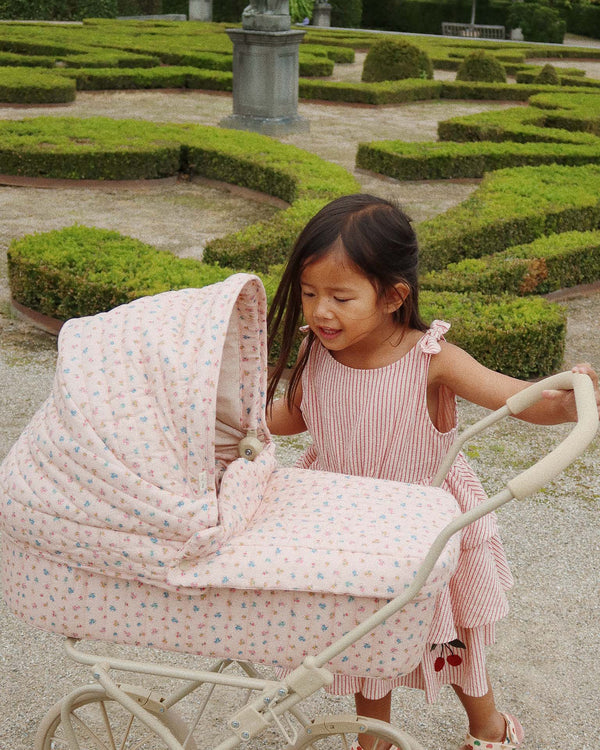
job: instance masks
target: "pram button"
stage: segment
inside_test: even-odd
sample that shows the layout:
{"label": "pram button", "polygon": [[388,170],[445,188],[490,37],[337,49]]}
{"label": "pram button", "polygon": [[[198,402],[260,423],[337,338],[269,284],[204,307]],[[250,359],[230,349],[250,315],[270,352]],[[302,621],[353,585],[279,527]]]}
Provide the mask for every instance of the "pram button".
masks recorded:
{"label": "pram button", "polygon": [[263,448],[263,444],[261,442],[256,436],[249,433],[238,443],[238,450],[239,456],[251,461],[255,459],[257,455],[259,455]]}

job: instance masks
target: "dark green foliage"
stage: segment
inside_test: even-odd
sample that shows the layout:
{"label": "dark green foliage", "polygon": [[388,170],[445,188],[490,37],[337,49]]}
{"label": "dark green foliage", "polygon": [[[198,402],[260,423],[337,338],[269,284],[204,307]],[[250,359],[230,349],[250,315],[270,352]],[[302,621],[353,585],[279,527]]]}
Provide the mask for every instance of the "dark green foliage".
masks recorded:
{"label": "dark green foliage", "polygon": [[[600,114],[593,102],[600,104],[600,97],[572,94],[557,94],[554,88],[555,93],[531,96],[530,107],[521,107],[499,111],[492,111],[453,118],[438,123],[438,136],[441,141],[497,141],[567,143],[595,145],[597,141],[596,133],[600,122]],[[570,105],[568,111],[562,107]]]}
{"label": "dark green foliage", "polygon": [[385,81],[378,83],[366,83],[323,81],[312,81],[305,79],[299,79],[299,97],[305,99],[312,99],[328,101],[341,101],[377,105],[434,99],[439,99],[443,86],[441,81],[408,79],[399,81]]}
{"label": "dark green foliage", "polygon": [[92,51],[86,53],[61,56],[56,57],[65,66],[71,68],[148,68],[158,66],[160,62],[158,58],[154,56],[131,53],[121,51],[101,49],[102,50]]}
{"label": "dark green foliage", "polygon": [[161,0],[117,0],[118,16],[130,16],[155,15],[162,12],[162,4]]}
{"label": "dark green foliage", "polygon": [[332,7],[331,14],[331,26],[342,28],[359,28],[361,25],[363,6],[363,0],[327,0]]}
{"label": "dark green foliage", "polygon": [[334,61],[328,57],[306,54],[301,48],[299,56],[299,74],[302,76],[313,77],[322,77],[329,76],[333,73],[334,65]]}
{"label": "dark green foliage", "polygon": [[237,23],[241,23],[242,15],[244,9],[248,4],[247,0],[213,0],[213,21],[218,22]]}
{"label": "dark green foliage", "polygon": [[[434,0],[381,0],[377,2],[365,2],[363,9],[363,20],[362,24],[364,28],[434,35],[441,35],[442,22],[469,23],[473,6],[471,0],[453,0],[453,2],[442,2]],[[506,25],[506,15],[511,3],[504,0],[477,0],[476,13],[476,23],[490,25]]]}
{"label": "dark green foliage", "polygon": [[[11,25],[6,27],[0,41],[0,50],[16,56],[23,55],[23,64],[51,66],[52,59],[68,66],[63,74],[77,77],[79,89],[108,89],[177,87],[232,91],[232,46],[222,25],[139,21],[88,20],[83,26],[58,27],[43,25]],[[435,98],[511,99],[524,102],[531,94],[552,89],[545,84],[500,84],[496,83],[407,79],[403,81],[372,84],[307,80],[300,80],[300,97],[305,98],[379,104]],[[368,32],[315,29],[307,26],[306,43],[300,47],[300,75],[323,76],[331,72],[331,59],[339,62],[353,59],[354,49],[367,47],[380,37]],[[433,55],[436,67],[456,69],[467,52],[473,49],[473,42],[453,40],[451,47],[440,38],[439,42],[419,42],[422,59],[421,74],[430,75]],[[481,41],[476,44],[490,50],[511,69],[523,68],[526,47],[500,47],[497,43]],[[579,48],[540,48],[534,54],[550,56],[579,55]],[[580,76],[576,84],[598,87],[599,82]],[[19,61],[17,56],[7,60],[12,67]],[[25,79],[21,88],[25,92],[28,83]]]}
{"label": "dark green foliage", "polygon": [[506,72],[502,63],[494,56],[482,50],[479,50],[466,56],[459,67],[456,77],[456,81],[472,81],[495,82],[506,83]]}
{"label": "dark green foliage", "polygon": [[162,0],[162,14],[177,14],[188,15],[189,11],[189,0]]}
{"label": "dark green foliage", "polygon": [[117,14],[117,0],[0,0],[0,19],[25,20],[76,21],[85,18],[115,18]]}
{"label": "dark green foliage", "polygon": [[567,24],[567,28],[570,33],[586,36],[596,39],[600,39],[600,6],[596,3],[580,2],[570,3],[565,9],[565,15]]}
{"label": "dark green foliage", "polygon": [[12,66],[17,67],[28,67],[51,68],[55,68],[55,57],[42,55],[28,56],[10,52],[0,52],[0,67]]}
{"label": "dark green foliage", "polygon": [[452,143],[447,141],[429,142],[380,141],[368,144],[359,144],[356,159],[356,167],[370,170],[400,180],[429,180],[483,177],[486,172],[504,168],[546,164],[580,165],[600,162],[600,141],[594,145],[586,145],[555,143],[517,143],[509,141],[498,143],[490,141]]}
{"label": "dark green foliage", "polygon": [[39,104],[62,103],[72,102],[75,98],[76,93],[75,84],[54,71],[49,71],[45,69],[39,69],[12,67],[0,67],[0,101],[7,103],[22,103]]}
{"label": "dark green foliage", "polygon": [[459,292],[480,292],[490,294],[508,293],[515,295],[544,294],[561,289],[594,282],[600,278],[600,231],[581,232],[573,231],[540,237],[532,243],[511,247],[502,252],[476,259],[468,259],[447,265],[445,269],[424,274],[421,281],[423,287],[433,290],[445,290]]}
{"label": "dark green foliage", "polygon": [[476,258],[502,251],[511,246],[528,243],[544,235],[578,230],[585,231],[600,228],[600,166],[590,165],[578,167],[556,166],[526,167],[501,170],[486,175],[479,188],[465,202],[441,215],[418,225],[418,233],[421,244],[422,270],[441,269],[466,257]]}
{"label": "dark green foliage", "polygon": [[190,66],[164,66],[156,68],[67,68],[62,71],[62,75],[67,76],[74,79],[78,90],[111,90],[176,88],[187,89],[209,89],[225,91],[232,91],[232,73],[227,71],[207,70]]}
{"label": "dark green foliage", "polygon": [[545,64],[540,72],[535,78],[535,82],[537,83],[553,85],[560,85],[561,81],[559,76],[554,66],[548,63],[549,64]]}
{"label": "dark green foliage", "polygon": [[420,298],[421,311],[426,319],[441,318],[452,322],[452,327],[447,335],[448,340],[467,350],[470,354],[490,368],[516,377],[528,379],[555,372],[562,367],[566,329],[566,313],[562,307],[540,298],[491,297],[487,294],[459,294],[448,292],[432,292],[424,290]]}
{"label": "dark green foliage", "polygon": [[412,44],[400,39],[385,38],[375,42],[371,47],[365,59],[362,74],[362,82],[377,82],[416,78],[426,78],[431,79],[433,75],[433,68],[427,53]]}
{"label": "dark green foliage", "polygon": [[204,286],[222,280],[231,274],[231,270],[207,265],[191,259],[180,259],[165,251],[160,251],[135,239],[123,236],[116,232],[80,226],[71,227],[42,234],[28,235],[11,243],[8,252],[8,272],[12,298],[20,304],[60,320],[98,313],[143,296],[173,289]]}
{"label": "dark green foliage", "polygon": [[546,42],[562,44],[566,28],[566,23],[556,8],[550,6],[548,2],[530,2],[526,1],[512,4],[508,16],[509,23],[513,28],[520,27],[526,41],[541,42]]}
{"label": "dark green foliage", "polygon": [[180,162],[180,142],[164,134],[164,129],[151,123],[103,118],[76,119],[70,118],[41,117],[22,121],[0,121],[0,173],[71,179],[142,179],[162,177],[178,173]]}
{"label": "dark green foliage", "polygon": [[562,75],[560,78],[560,85],[565,87],[567,86],[572,88],[576,87],[581,88],[600,89],[600,80],[592,78],[578,76]]}
{"label": "dark green foliage", "polygon": [[302,23],[305,18],[312,19],[314,0],[290,0],[289,9],[292,23]]}
{"label": "dark green foliage", "polygon": [[481,81],[442,81],[441,99],[466,99],[512,101],[526,102],[533,95],[545,92],[551,92],[555,87],[544,84],[531,83],[531,84],[492,83]]}

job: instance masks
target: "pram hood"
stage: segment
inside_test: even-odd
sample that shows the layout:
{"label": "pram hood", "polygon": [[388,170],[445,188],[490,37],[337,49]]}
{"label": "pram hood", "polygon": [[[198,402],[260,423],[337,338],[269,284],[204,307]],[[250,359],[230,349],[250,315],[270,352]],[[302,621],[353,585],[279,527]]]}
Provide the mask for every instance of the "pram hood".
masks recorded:
{"label": "pram hood", "polygon": [[[266,382],[266,295],[258,277],[241,273],[207,288],[169,292],[146,298],[93,317],[68,321],[61,333],[53,390],[0,466],[3,594],[9,608],[28,623],[64,635],[159,647],[217,657],[249,659],[289,667],[325,647],[389,599],[408,588],[437,533],[458,513],[455,498],[443,489],[275,466],[274,447],[264,421]],[[336,668],[354,675],[394,676],[412,670],[421,658],[427,636],[440,643],[456,637],[448,601],[449,582],[458,559],[458,539],[452,539],[416,599],[383,629],[377,628],[336,661]],[[238,455],[238,442],[254,430],[264,447],[254,461]]]}
{"label": "pram hood", "polygon": [[[186,289],[144,298],[95,316],[69,320],[61,331],[53,390],[11,450],[0,468],[3,531],[19,546],[46,557],[103,574],[165,582],[168,567],[209,554],[248,523],[260,500],[262,489],[274,466],[273,449],[264,421],[266,381],[266,294],[258,277],[239,273],[222,282],[202,289]],[[238,457],[238,442],[249,432],[256,432],[266,448],[253,463]],[[241,465],[235,495],[218,493],[219,475],[236,461]]]}

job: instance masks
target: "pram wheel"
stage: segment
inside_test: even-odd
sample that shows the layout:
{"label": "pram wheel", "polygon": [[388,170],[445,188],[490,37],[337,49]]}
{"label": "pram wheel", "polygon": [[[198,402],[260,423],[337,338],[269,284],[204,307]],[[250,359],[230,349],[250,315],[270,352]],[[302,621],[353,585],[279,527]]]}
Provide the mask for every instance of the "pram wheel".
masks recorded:
{"label": "pram wheel", "polygon": [[297,741],[293,746],[293,750],[304,750],[308,748],[315,750],[350,750],[357,741],[357,734],[366,734],[373,738],[373,750],[386,750],[391,746],[400,750],[423,750],[422,746],[415,740],[399,729],[383,721],[350,715],[338,714],[319,718],[303,729]]}
{"label": "pram wheel", "polygon": [[[109,697],[101,685],[90,685],[75,690],[52,707],[43,718],[34,741],[34,750],[167,750],[169,746],[165,741],[117,702]],[[175,737],[181,744],[186,740],[187,730],[185,723],[172,708],[160,713],[151,699],[143,704]],[[133,686],[125,691],[139,700],[138,692]],[[193,740],[185,745],[186,750],[197,750]]]}

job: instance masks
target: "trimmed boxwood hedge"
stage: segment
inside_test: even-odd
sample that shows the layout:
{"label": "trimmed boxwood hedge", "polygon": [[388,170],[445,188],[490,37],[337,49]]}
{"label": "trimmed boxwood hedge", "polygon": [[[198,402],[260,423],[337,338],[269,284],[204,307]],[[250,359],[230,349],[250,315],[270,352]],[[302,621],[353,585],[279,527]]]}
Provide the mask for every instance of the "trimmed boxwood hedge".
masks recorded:
{"label": "trimmed boxwood hedge", "polygon": [[417,229],[421,245],[422,270],[439,270],[466,257],[475,258],[499,252],[511,246],[530,242],[544,235],[577,230],[592,230],[600,227],[600,165],[575,166],[542,166],[500,170],[486,175],[477,191],[465,201],[442,215],[421,223]]}
{"label": "trimmed boxwood hedge", "polygon": [[550,76],[553,71],[556,76],[555,85],[563,85],[575,87],[579,86],[586,87],[598,87],[600,83],[597,79],[589,79],[585,77],[585,71],[574,69],[556,68],[548,63],[544,68],[536,67],[530,67],[517,71],[515,77],[517,83],[524,83],[541,82],[540,77],[545,69]]}
{"label": "trimmed boxwood hedge", "polygon": [[33,56],[25,56],[21,54],[6,52],[0,52],[0,66],[25,67],[48,68],[50,69],[55,67],[55,58],[52,56],[45,56],[39,55]]}
{"label": "trimmed boxwood hedge", "polygon": [[180,142],[167,136],[162,126],[152,123],[104,118],[79,119],[75,118],[40,117],[19,121],[0,121],[0,173],[27,176],[72,179],[108,179],[112,180],[156,178],[176,174],[180,164]]}
{"label": "trimmed boxwood hedge", "polygon": [[535,94],[556,91],[556,87],[543,84],[496,83],[463,81],[442,81],[441,97],[448,99],[465,99],[511,101],[526,101]]}
{"label": "trimmed boxwood hedge", "polygon": [[481,178],[487,172],[504,168],[546,164],[579,165],[589,163],[597,163],[600,159],[600,138],[595,145],[584,145],[544,143],[484,142],[471,143],[382,141],[359,144],[356,159],[356,166],[400,180],[431,180],[457,178]]}
{"label": "trimmed boxwood hedge", "polygon": [[76,83],[77,90],[122,90],[174,88],[181,89],[201,89],[225,91],[232,91],[233,77],[232,72],[224,71],[205,70],[189,66],[167,66],[155,68],[83,68],[63,69],[62,75],[73,79]]}
{"label": "trimmed boxwood hedge", "polygon": [[562,306],[537,297],[522,298],[506,296],[493,297],[488,294],[423,291],[420,297],[420,308],[426,320],[445,319],[453,324],[445,338],[467,351],[479,361],[494,370],[517,377],[528,379],[555,372],[562,368],[566,330],[566,312]]}
{"label": "trimmed boxwood hedge", "polygon": [[364,61],[361,80],[365,82],[377,82],[407,79],[433,79],[433,65],[428,54],[417,46],[401,38],[383,37],[372,44]]}
{"label": "trimmed boxwood hedge", "polygon": [[8,274],[12,298],[26,307],[60,320],[94,314],[147,295],[169,290],[194,286],[201,287],[224,279],[234,271],[201,263],[191,259],[177,258],[167,251],[161,251],[137,240],[112,231],[75,225],[69,228],[26,236],[12,242],[8,250]]}
{"label": "trimmed boxwood hedge", "polygon": [[5,103],[40,104],[68,103],[74,101],[76,94],[75,84],[58,73],[44,68],[18,67],[0,67],[0,101]]}
{"label": "trimmed boxwood hedge", "polygon": [[378,105],[390,104],[433,99],[439,99],[443,88],[441,81],[417,79],[408,79],[375,83],[326,81],[314,81],[300,78],[299,83],[299,95],[301,99],[332,101]]}
{"label": "trimmed boxwood hedge", "polygon": [[[439,122],[437,127],[438,137],[441,141],[495,141],[573,143],[592,144],[598,140],[593,134],[578,131],[570,132],[560,128],[547,126],[548,113],[535,105],[527,108],[521,107],[499,111],[491,111],[457,117]],[[537,102],[537,97],[533,97],[529,103]]]}
{"label": "trimmed boxwood hedge", "polygon": [[299,53],[302,55],[308,53],[316,55],[325,55],[335,63],[344,64],[353,63],[355,60],[355,51],[352,47],[328,46],[317,44],[305,43],[300,46]]}
{"label": "trimmed boxwood hedge", "polygon": [[490,53],[480,49],[470,53],[464,57],[457,71],[456,79],[457,81],[506,83],[506,70],[503,64],[497,57]]}
{"label": "trimmed boxwood hedge", "polygon": [[[77,27],[56,27],[45,24],[7,27],[5,37],[0,42],[0,49],[15,55],[23,54],[29,66],[32,56],[51,55],[68,67],[60,69],[66,76],[75,71],[79,90],[180,87],[231,91],[232,45],[222,25],[167,22],[104,21],[95,19]],[[373,89],[325,80],[315,81],[304,78],[300,85],[300,96],[304,98],[381,104],[441,97],[454,98],[511,99],[523,101],[534,92],[552,89],[536,84],[467,84],[455,81],[435,82],[435,86],[424,88],[420,80],[401,88],[385,86]],[[300,45],[300,74],[306,76],[323,76],[330,74],[332,61],[351,60],[356,48],[369,47],[382,36],[374,33],[308,29],[306,44]],[[485,40],[427,40],[417,37],[406,37],[434,60],[435,67],[456,69],[472,49],[486,49],[504,64],[511,73],[523,68],[525,58],[534,48],[526,44],[509,47]],[[581,54],[579,49],[540,48],[533,53],[562,57]],[[136,72],[152,63],[156,61],[151,73]],[[185,68],[197,71],[196,76],[181,76]],[[131,68],[136,59],[140,61],[137,68]],[[130,68],[128,74],[123,71],[124,65]]]}
{"label": "trimmed boxwood hedge", "polygon": [[100,49],[101,50],[89,50],[83,53],[66,55],[57,57],[57,63],[61,64],[69,68],[147,68],[156,67],[160,64],[160,60],[155,56],[147,54],[139,54],[125,51]]}
{"label": "trimmed boxwood hedge", "polygon": [[[121,21],[97,19],[89,19],[81,26],[57,26],[46,24],[12,24],[3,30],[3,37],[0,41],[0,50],[26,55],[56,55],[62,57],[90,53],[98,56],[124,53],[155,57],[163,65],[190,65],[225,70],[231,70],[232,43],[225,32],[226,26],[222,24],[151,21]],[[435,67],[456,69],[464,57],[476,49],[486,50],[508,67],[508,72],[512,74],[523,64],[526,56],[542,56],[558,58],[599,56],[596,50],[591,49],[522,44],[508,45],[488,40],[427,39],[417,36],[404,36],[403,39],[415,44],[434,60]],[[355,49],[366,48],[384,36],[366,31],[346,31],[331,29],[316,29],[308,26],[304,44],[300,45],[301,67],[305,58],[307,66],[313,63],[315,52],[337,62],[351,61]],[[314,75],[314,70],[305,74]]]}
{"label": "trimmed boxwood hedge", "polygon": [[545,236],[525,245],[513,246],[502,252],[476,259],[472,258],[450,264],[444,269],[423,274],[421,280],[422,287],[430,290],[498,294],[507,293],[515,295],[543,294],[569,287],[595,282],[600,279],[600,231],[573,232]]}

